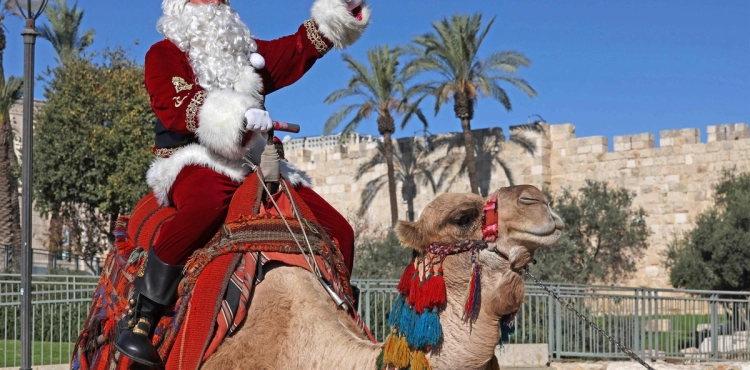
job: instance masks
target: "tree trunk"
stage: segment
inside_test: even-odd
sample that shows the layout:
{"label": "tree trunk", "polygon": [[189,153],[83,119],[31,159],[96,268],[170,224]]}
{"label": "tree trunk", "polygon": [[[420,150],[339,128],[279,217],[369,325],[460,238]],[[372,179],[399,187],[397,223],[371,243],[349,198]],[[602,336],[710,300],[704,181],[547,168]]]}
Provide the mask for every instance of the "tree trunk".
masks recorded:
{"label": "tree trunk", "polygon": [[463,132],[465,152],[465,161],[470,183],[470,189],[472,193],[479,194],[478,177],[475,156],[474,149],[473,136],[471,130],[469,119],[463,118],[461,120]]}
{"label": "tree trunk", "polygon": [[395,227],[398,221],[398,210],[396,190],[396,183],[393,159],[393,146],[391,133],[385,133],[384,138],[384,145],[387,169],[390,204],[392,225]]}
{"label": "tree trunk", "polygon": [[395,131],[395,125],[393,117],[388,113],[390,112],[386,111],[380,115],[377,121],[380,134],[384,136],[384,146],[386,163],[387,167],[388,185],[390,202],[392,226],[395,227],[398,221],[398,210],[396,190],[396,185],[395,172],[393,160],[393,150],[392,135]]}
{"label": "tree trunk", "polygon": [[20,205],[17,179],[14,177],[12,168],[16,162],[15,153],[13,147],[12,130],[9,119],[6,117],[0,124],[0,244],[11,246],[10,251],[9,266],[4,266],[15,271],[20,271],[21,228],[20,225]]}

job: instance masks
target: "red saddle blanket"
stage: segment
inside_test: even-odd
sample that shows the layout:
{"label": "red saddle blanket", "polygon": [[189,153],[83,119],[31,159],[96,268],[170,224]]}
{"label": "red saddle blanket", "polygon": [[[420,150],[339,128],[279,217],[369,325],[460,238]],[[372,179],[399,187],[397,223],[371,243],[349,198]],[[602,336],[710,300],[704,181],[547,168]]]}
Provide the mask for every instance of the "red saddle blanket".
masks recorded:
{"label": "red saddle blanket", "polygon": [[[352,293],[348,273],[341,254],[335,244],[319,225],[310,211],[291,186],[274,196],[278,209],[261,203],[262,186],[254,174],[249,176],[234,196],[225,224],[204,248],[196,252],[187,263],[185,275],[178,288],[178,299],[172,312],[161,318],[155,330],[153,341],[164,361],[165,369],[197,369],[218,347],[226,336],[230,335],[241,326],[246,314],[254,285],[258,283],[256,264],[277,261],[285,264],[310,269],[307,257],[301,252],[297,241],[309,240],[319,269],[337,294],[352,301]],[[86,321],[75,346],[71,361],[71,370],[119,370],[132,368],[132,362],[115,350],[113,343],[118,333],[118,325],[128,310],[128,300],[134,295],[132,283],[157,235],[161,225],[175,213],[174,209],[159,206],[152,194],[140,201],[130,218],[122,217],[117,221],[115,245],[109,253]],[[356,313],[351,312],[368,336],[368,331]],[[294,217],[294,203],[303,222]]]}

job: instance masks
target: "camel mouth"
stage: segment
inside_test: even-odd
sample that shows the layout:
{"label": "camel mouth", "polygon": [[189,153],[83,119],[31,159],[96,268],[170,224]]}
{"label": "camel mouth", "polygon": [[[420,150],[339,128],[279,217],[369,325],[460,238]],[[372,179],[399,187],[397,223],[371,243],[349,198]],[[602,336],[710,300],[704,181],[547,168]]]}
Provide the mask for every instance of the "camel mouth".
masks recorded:
{"label": "camel mouth", "polygon": [[554,235],[561,235],[562,233],[563,227],[562,227],[556,223],[552,223],[552,224],[545,227],[526,229],[519,229],[516,231],[538,237],[546,237]]}

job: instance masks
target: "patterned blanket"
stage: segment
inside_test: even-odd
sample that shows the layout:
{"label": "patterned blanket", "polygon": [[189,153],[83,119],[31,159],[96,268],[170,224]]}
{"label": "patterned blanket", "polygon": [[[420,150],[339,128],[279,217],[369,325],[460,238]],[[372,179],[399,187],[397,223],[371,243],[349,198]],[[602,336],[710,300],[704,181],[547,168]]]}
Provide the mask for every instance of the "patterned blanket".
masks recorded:
{"label": "patterned blanket", "polygon": [[[348,273],[340,253],[334,243],[319,225],[308,208],[291,187],[274,197],[282,213],[261,203],[260,186],[256,176],[251,175],[236,193],[225,224],[205,247],[195,253],[187,263],[184,277],[178,289],[178,299],[173,311],[161,318],[155,330],[153,341],[164,361],[166,369],[197,369],[218,347],[226,336],[233,334],[242,324],[252,297],[253,287],[261,280],[256,275],[258,263],[263,264],[274,261],[309,269],[307,257],[302,254],[295,240],[309,240],[315,255],[314,259],[327,281],[340,296],[353,299]],[[121,217],[116,224],[116,243],[107,257],[88,317],[80,334],[71,361],[71,370],[118,370],[136,368],[129,360],[114,349],[113,343],[118,333],[117,327],[129,308],[127,302],[133,295],[132,282],[162,224],[174,214],[173,208],[160,208],[151,194],[139,203],[131,217]],[[293,215],[292,199],[297,206],[303,222],[298,222]],[[351,313],[366,333],[370,334],[355,312]]]}

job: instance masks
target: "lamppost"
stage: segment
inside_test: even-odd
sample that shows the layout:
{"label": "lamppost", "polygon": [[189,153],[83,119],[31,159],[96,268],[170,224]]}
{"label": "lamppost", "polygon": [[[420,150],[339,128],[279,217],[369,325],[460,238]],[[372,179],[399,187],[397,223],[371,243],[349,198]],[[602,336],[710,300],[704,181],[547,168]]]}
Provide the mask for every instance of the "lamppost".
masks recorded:
{"label": "lamppost", "polygon": [[32,370],[31,353],[32,345],[31,330],[32,324],[31,285],[32,259],[33,255],[31,242],[32,198],[32,168],[34,88],[34,50],[37,33],[35,29],[35,21],[42,13],[47,4],[48,0],[15,0],[18,9],[26,20],[25,28],[22,33],[24,40],[24,89],[23,118],[22,177],[22,219],[21,280],[21,370]]}

